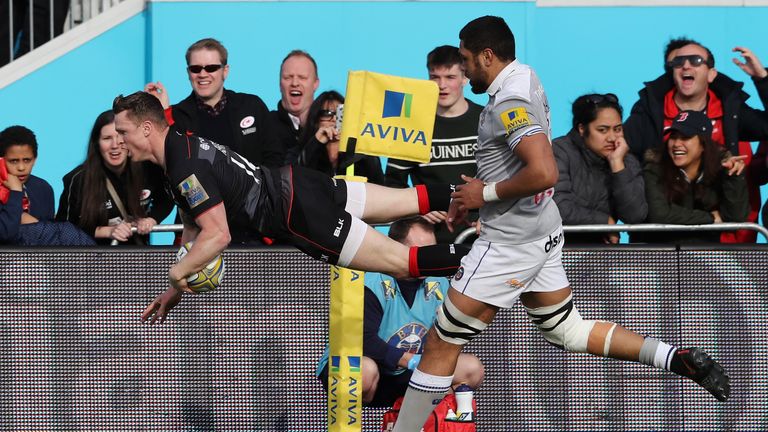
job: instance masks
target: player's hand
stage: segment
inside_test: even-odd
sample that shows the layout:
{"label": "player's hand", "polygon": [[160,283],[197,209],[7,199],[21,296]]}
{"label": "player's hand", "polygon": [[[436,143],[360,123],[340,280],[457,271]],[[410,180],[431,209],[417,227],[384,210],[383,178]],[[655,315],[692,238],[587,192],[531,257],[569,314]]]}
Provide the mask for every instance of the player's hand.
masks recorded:
{"label": "player's hand", "polygon": [[127,241],[133,234],[132,227],[128,222],[122,222],[117,225],[111,226],[110,239],[117,240],[123,242]]}
{"label": "player's hand", "polygon": [[163,323],[171,309],[177,305],[182,300],[182,292],[172,287],[171,287],[163,293],[157,296],[145,309],[141,316],[141,320],[146,323],[149,319],[149,324],[153,324],[157,322]]}
{"label": "player's hand", "polygon": [[145,218],[141,218],[135,221],[133,224],[137,229],[137,232],[142,235],[149,234],[154,226],[157,225],[157,221],[154,218],[149,217]]}
{"label": "player's hand", "polygon": [[464,175],[461,175],[462,180],[466,182],[465,184],[456,186],[456,191],[451,194],[451,198],[459,205],[459,210],[468,210],[480,208],[485,204],[483,197],[483,190],[485,183],[478,179]]}
{"label": "player's hand", "polygon": [[468,209],[461,210],[459,204],[456,200],[452,200],[449,206],[449,209],[447,214],[446,225],[449,231],[453,233],[458,225],[459,225],[466,221],[466,218],[468,214]]}
{"label": "player's hand", "polygon": [[738,156],[733,156],[723,161],[721,165],[728,170],[728,175],[731,176],[736,175],[740,175],[743,171],[745,167],[744,159],[748,157],[745,155],[740,155]]}
{"label": "player's hand", "polygon": [[423,219],[432,224],[439,224],[445,222],[447,218],[447,211],[432,211],[421,216]]}
{"label": "player's hand", "polygon": [[749,49],[745,47],[736,47],[731,51],[740,53],[744,60],[744,63],[737,58],[733,58],[733,62],[746,73],[751,77],[759,79],[765,78],[768,74],[768,72],[754,53]]}
{"label": "player's hand", "polygon": [[167,109],[170,105],[170,100],[167,92],[164,86],[159,82],[151,82],[145,85],[144,91],[156,97],[161,103],[164,109]]}
{"label": "player's hand", "polygon": [[185,292],[192,294],[198,294],[190,288],[189,288],[186,275],[178,276],[175,271],[175,266],[170,269],[169,274],[169,282],[172,287],[180,291]]}

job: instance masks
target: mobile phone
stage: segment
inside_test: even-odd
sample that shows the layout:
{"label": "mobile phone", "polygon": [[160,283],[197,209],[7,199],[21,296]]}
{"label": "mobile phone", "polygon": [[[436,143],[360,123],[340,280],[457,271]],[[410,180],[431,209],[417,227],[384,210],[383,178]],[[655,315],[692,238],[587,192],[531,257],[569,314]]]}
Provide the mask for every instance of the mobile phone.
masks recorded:
{"label": "mobile phone", "polygon": [[344,105],[343,104],[339,104],[336,109],[335,122],[335,129],[337,133],[340,133],[341,131],[343,116],[343,109]]}
{"label": "mobile phone", "polygon": [[6,165],[3,157],[0,157],[0,182],[5,182],[8,178],[8,174]]}

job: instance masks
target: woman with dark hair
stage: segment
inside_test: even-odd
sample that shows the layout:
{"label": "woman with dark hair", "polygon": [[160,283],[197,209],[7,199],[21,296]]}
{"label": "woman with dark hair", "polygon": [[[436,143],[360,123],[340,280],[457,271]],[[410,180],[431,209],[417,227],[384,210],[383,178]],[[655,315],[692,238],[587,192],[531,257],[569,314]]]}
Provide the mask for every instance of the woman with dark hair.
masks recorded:
{"label": "woman with dark hair", "polygon": [[384,185],[384,176],[380,161],[378,157],[360,154],[349,157],[343,152],[339,152],[339,144],[340,132],[336,125],[336,111],[338,106],[344,104],[344,97],[336,91],[327,91],[320,94],[313,102],[309,110],[307,125],[299,139],[303,147],[298,160],[298,164],[333,176],[337,174],[345,174],[346,168],[355,163],[355,175],[367,177],[368,182]]}
{"label": "woman with dark hair", "polygon": [[[639,161],[629,153],[629,148],[623,136],[622,123],[622,109],[616,96],[610,93],[582,95],[572,105],[572,128],[568,134],[553,141],[553,149],[559,172],[554,197],[565,225],[604,224],[614,224],[619,220],[628,223],[640,223],[645,220],[648,208],[645,199],[642,171]],[[566,234],[566,240],[570,243],[599,243],[614,244],[619,242],[618,233],[576,234]]]}
{"label": "woman with dark hair", "polygon": [[[690,225],[746,221],[750,208],[746,179],[742,171],[744,164],[740,157],[733,157],[711,139],[712,122],[700,111],[681,111],[666,130],[663,144],[658,149],[647,152],[644,173],[649,210],[648,223],[682,224]],[[646,241],[667,242],[719,242],[720,232],[670,233],[666,232],[644,237]]]}
{"label": "woman with dark hair", "polygon": [[[169,214],[173,206],[172,200],[167,196],[163,185],[162,174],[157,167],[151,164],[138,164],[130,161],[127,149],[120,139],[115,129],[114,115],[111,110],[102,113],[97,117],[90,134],[86,160],[63,177],[64,189],[60,198],[56,220],[71,222],[95,238],[98,244],[109,244],[114,240],[123,243],[148,244],[148,234],[155,225]],[[138,236],[133,236],[132,227],[137,227]]]}

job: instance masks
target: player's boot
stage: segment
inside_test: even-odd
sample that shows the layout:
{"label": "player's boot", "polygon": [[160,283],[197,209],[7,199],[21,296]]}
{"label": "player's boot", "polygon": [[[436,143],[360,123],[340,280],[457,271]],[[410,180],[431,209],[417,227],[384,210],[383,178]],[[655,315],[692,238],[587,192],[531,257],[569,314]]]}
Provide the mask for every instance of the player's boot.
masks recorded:
{"label": "player's boot", "polygon": [[700,348],[693,347],[679,349],[675,352],[673,362],[678,364],[673,369],[679,374],[690,378],[712,394],[716,398],[720,401],[726,401],[730,395],[730,380],[723,367]]}

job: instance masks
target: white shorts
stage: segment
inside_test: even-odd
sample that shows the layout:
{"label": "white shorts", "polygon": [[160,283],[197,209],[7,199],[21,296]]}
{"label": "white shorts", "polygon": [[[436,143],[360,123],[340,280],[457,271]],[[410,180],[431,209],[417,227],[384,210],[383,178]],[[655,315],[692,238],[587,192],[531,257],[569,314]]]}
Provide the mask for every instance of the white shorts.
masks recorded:
{"label": "white shorts", "polygon": [[523,292],[543,292],[554,291],[568,287],[569,283],[562,264],[562,248],[564,243],[562,227],[558,227],[551,235],[529,243],[514,245],[493,243],[480,239],[475,241],[469,253],[461,261],[461,265],[450,284],[454,289],[476,300],[503,308],[511,308]]}

